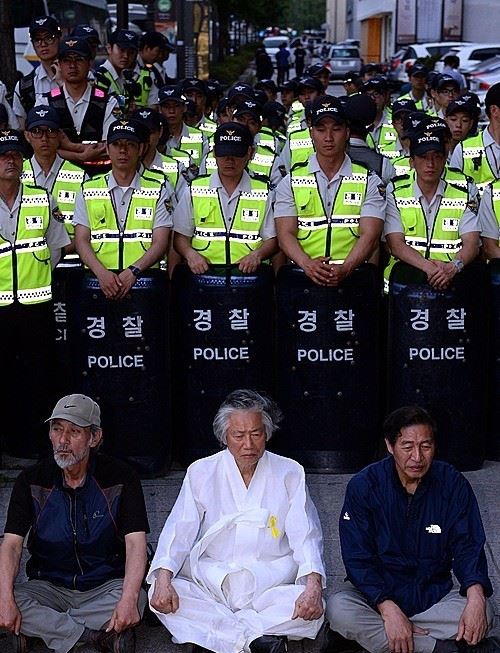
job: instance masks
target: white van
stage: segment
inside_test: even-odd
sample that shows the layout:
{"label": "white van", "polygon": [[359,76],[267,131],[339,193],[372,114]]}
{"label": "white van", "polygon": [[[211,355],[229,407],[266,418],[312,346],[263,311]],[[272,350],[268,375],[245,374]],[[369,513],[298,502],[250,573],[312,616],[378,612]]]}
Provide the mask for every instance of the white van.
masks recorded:
{"label": "white van", "polygon": [[15,45],[16,69],[24,75],[28,74],[33,70],[34,66],[38,62],[38,58],[35,53],[29,36],[29,31],[28,27],[15,28]]}
{"label": "white van", "polygon": [[[290,48],[290,40],[288,36],[268,36],[263,39],[263,44],[265,49],[267,53],[270,57],[272,61],[274,66],[276,66],[276,60],[275,56],[279,49],[281,44],[284,43],[289,50]],[[290,56],[290,64],[292,58]]]}

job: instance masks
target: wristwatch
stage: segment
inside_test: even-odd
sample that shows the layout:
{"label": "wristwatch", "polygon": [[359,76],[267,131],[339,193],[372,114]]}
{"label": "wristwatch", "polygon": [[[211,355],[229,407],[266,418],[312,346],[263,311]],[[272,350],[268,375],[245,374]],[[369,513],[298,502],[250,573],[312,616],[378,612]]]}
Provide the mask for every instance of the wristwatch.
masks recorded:
{"label": "wristwatch", "polygon": [[133,273],[136,278],[139,278],[142,274],[142,273],[141,269],[136,266],[132,265],[131,265],[127,267]]}
{"label": "wristwatch", "polygon": [[457,272],[461,272],[463,270],[464,266],[463,260],[456,258],[451,261],[452,265],[456,268]]}

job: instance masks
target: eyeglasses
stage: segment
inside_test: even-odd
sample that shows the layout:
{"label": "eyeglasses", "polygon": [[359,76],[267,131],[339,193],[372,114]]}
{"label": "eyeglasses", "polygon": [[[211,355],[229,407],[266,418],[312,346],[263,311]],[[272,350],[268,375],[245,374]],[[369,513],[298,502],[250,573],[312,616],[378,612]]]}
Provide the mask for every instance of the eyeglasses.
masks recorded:
{"label": "eyeglasses", "polygon": [[52,128],[48,127],[44,129],[38,128],[40,127],[36,127],[30,130],[29,130],[31,134],[34,138],[39,139],[43,137],[41,136],[45,136],[48,138],[57,138],[59,130]]}
{"label": "eyeglasses", "polygon": [[439,89],[439,93],[450,95],[453,95],[457,93],[457,90],[453,88],[446,88],[442,89]]}
{"label": "eyeglasses", "polygon": [[32,43],[37,47],[44,45],[50,45],[54,43],[57,37],[53,35],[52,35],[41,38],[36,38],[32,39]]}

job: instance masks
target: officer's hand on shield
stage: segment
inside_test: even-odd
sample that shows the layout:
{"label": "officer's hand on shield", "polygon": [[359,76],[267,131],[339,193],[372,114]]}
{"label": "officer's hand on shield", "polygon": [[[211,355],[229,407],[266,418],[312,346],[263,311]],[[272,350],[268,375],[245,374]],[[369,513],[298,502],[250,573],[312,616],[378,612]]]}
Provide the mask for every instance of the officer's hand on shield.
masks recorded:
{"label": "officer's hand on shield", "polygon": [[203,256],[194,250],[191,250],[186,256],[186,261],[190,269],[193,274],[201,274],[207,272],[209,268],[209,263],[207,259]]}
{"label": "officer's hand on shield", "polygon": [[450,263],[439,261],[434,261],[436,267],[436,271],[429,280],[430,285],[434,288],[439,290],[443,290],[447,288],[451,282],[453,278],[457,272],[457,269]]}
{"label": "officer's hand on shield", "polygon": [[337,286],[348,276],[348,272],[343,264],[330,264],[329,266],[331,274],[331,278],[327,285],[332,286]]}
{"label": "officer's hand on shield", "polygon": [[261,259],[260,255],[257,251],[253,251],[244,257],[239,261],[238,266],[239,270],[244,273],[254,273],[257,269],[261,263]]}
{"label": "officer's hand on shield", "polygon": [[114,299],[118,298],[122,285],[118,275],[114,272],[110,270],[102,270],[98,275],[99,285],[106,298],[110,299]]}
{"label": "officer's hand on shield", "polygon": [[329,257],[318,257],[313,259],[309,259],[301,266],[307,276],[314,282],[321,286],[330,285],[333,278],[333,273],[331,269],[330,261]]}

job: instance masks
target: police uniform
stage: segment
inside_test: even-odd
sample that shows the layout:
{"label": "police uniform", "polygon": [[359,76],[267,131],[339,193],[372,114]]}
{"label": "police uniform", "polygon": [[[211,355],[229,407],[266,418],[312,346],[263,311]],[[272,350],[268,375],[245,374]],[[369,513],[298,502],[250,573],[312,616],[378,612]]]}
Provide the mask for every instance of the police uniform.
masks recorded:
{"label": "police uniform", "polygon": [[[212,175],[196,178],[190,188],[186,189],[173,214],[174,231],[192,239],[192,247],[196,249],[212,263],[227,263],[224,249],[226,233],[230,240],[230,253],[231,263],[237,262],[263,241],[276,237],[272,214],[272,206],[266,182],[253,180],[245,170],[239,183],[231,195],[227,193],[216,170]],[[208,199],[207,206],[203,206],[196,200],[203,197]],[[223,246],[221,251],[217,251],[216,241]]]}
{"label": "police uniform", "polygon": [[493,239],[498,247],[500,242],[500,181],[496,180],[485,187],[481,200],[478,214],[481,227],[481,237],[486,238]]}
{"label": "police uniform", "polygon": [[[368,171],[366,167],[358,166],[346,155],[339,169],[332,179],[328,179],[320,166],[314,153],[308,163],[297,167],[291,174],[287,175],[277,187],[274,209],[275,220],[284,217],[297,217],[299,232],[303,232],[304,239],[299,242],[305,253],[311,258],[322,256],[330,256],[338,263],[343,262],[348,254],[348,246],[352,247],[357,239],[359,223],[364,217],[377,218],[383,221],[385,212],[385,199],[381,190],[383,183],[375,173]],[[311,213],[306,203],[300,209],[297,202],[297,190],[301,184],[307,189],[313,188],[321,200],[320,213],[315,213],[316,206],[311,206]],[[339,240],[334,234],[331,239],[331,249],[327,249],[327,229],[335,230],[339,235]],[[344,238],[343,231],[349,237]]]}
{"label": "police uniform", "polygon": [[55,160],[47,175],[43,170],[34,156],[24,162],[21,181],[29,185],[36,185],[47,189],[54,199],[63,217],[66,230],[71,240],[74,240],[74,231],[73,218],[76,196],[80,189],[86,173],[80,168],[56,154]]}
{"label": "police uniform", "polygon": [[[2,437],[4,448],[12,455],[28,457],[40,454],[46,441],[46,432],[42,425],[44,417],[58,392],[60,379],[55,369],[55,326],[52,303],[52,270],[60,259],[62,249],[70,243],[60,214],[48,191],[38,186],[20,183],[18,193],[11,208],[0,197],[0,340],[3,344],[2,369],[5,381],[0,401],[0,409],[3,416]],[[22,149],[20,133],[11,132],[0,135],[0,146],[2,152]],[[22,428],[28,437],[19,439],[19,415],[11,408],[16,405],[22,405]],[[16,138],[5,147],[1,139],[12,138],[14,133]]]}
{"label": "police uniform", "polygon": [[194,127],[190,127],[184,123],[179,140],[172,136],[166,141],[166,153],[170,154],[173,149],[181,150],[189,154],[193,162],[199,166],[209,150],[209,147],[207,139],[201,130]]}
{"label": "police uniform", "polygon": [[[435,195],[429,203],[416,181],[415,172],[411,174],[396,180],[387,187],[387,206],[384,236],[394,233],[404,234],[406,243],[420,253],[424,258],[450,262],[455,258],[462,246],[461,236],[468,233],[477,232],[479,238],[480,224],[476,209],[472,210],[471,206],[475,207],[477,201],[470,196],[468,187],[443,179],[439,181]],[[384,272],[387,291],[390,273],[395,262],[394,256],[390,261]]]}
{"label": "police uniform", "polygon": [[[124,269],[137,260],[151,242],[153,230],[160,227],[172,227],[171,212],[175,203],[174,193],[170,190],[170,195],[157,179],[148,179],[146,170],[143,176],[136,174],[128,188],[120,187],[111,173],[88,180],[83,186],[76,199],[74,224],[85,226],[91,230],[91,245],[99,261],[108,269]],[[102,222],[102,205],[106,206],[106,223]],[[102,242],[102,235],[110,241],[106,244]],[[134,234],[134,230],[142,234],[139,238]]]}
{"label": "police uniform", "polygon": [[89,83],[83,95],[76,101],[71,97],[64,84],[60,87],[54,88],[39,104],[48,104],[57,110],[61,121],[61,127],[73,142],[97,142],[106,140],[109,125],[116,119],[115,115],[118,109],[118,102],[116,98],[108,95],[102,90]]}
{"label": "police uniform", "polygon": [[45,99],[52,89],[58,88],[58,83],[53,75],[51,77],[41,63],[34,71],[16,83],[13,98],[13,111],[18,118],[25,120],[29,110],[38,104],[46,103]]}
{"label": "police uniform", "polygon": [[467,138],[456,146],[450,159],[450,167],[456,168],[473,178],[480,191],[489,183],[495,179],[500,177],[500,145],[495,141],[488,128],[487,128],[478,135]]}

